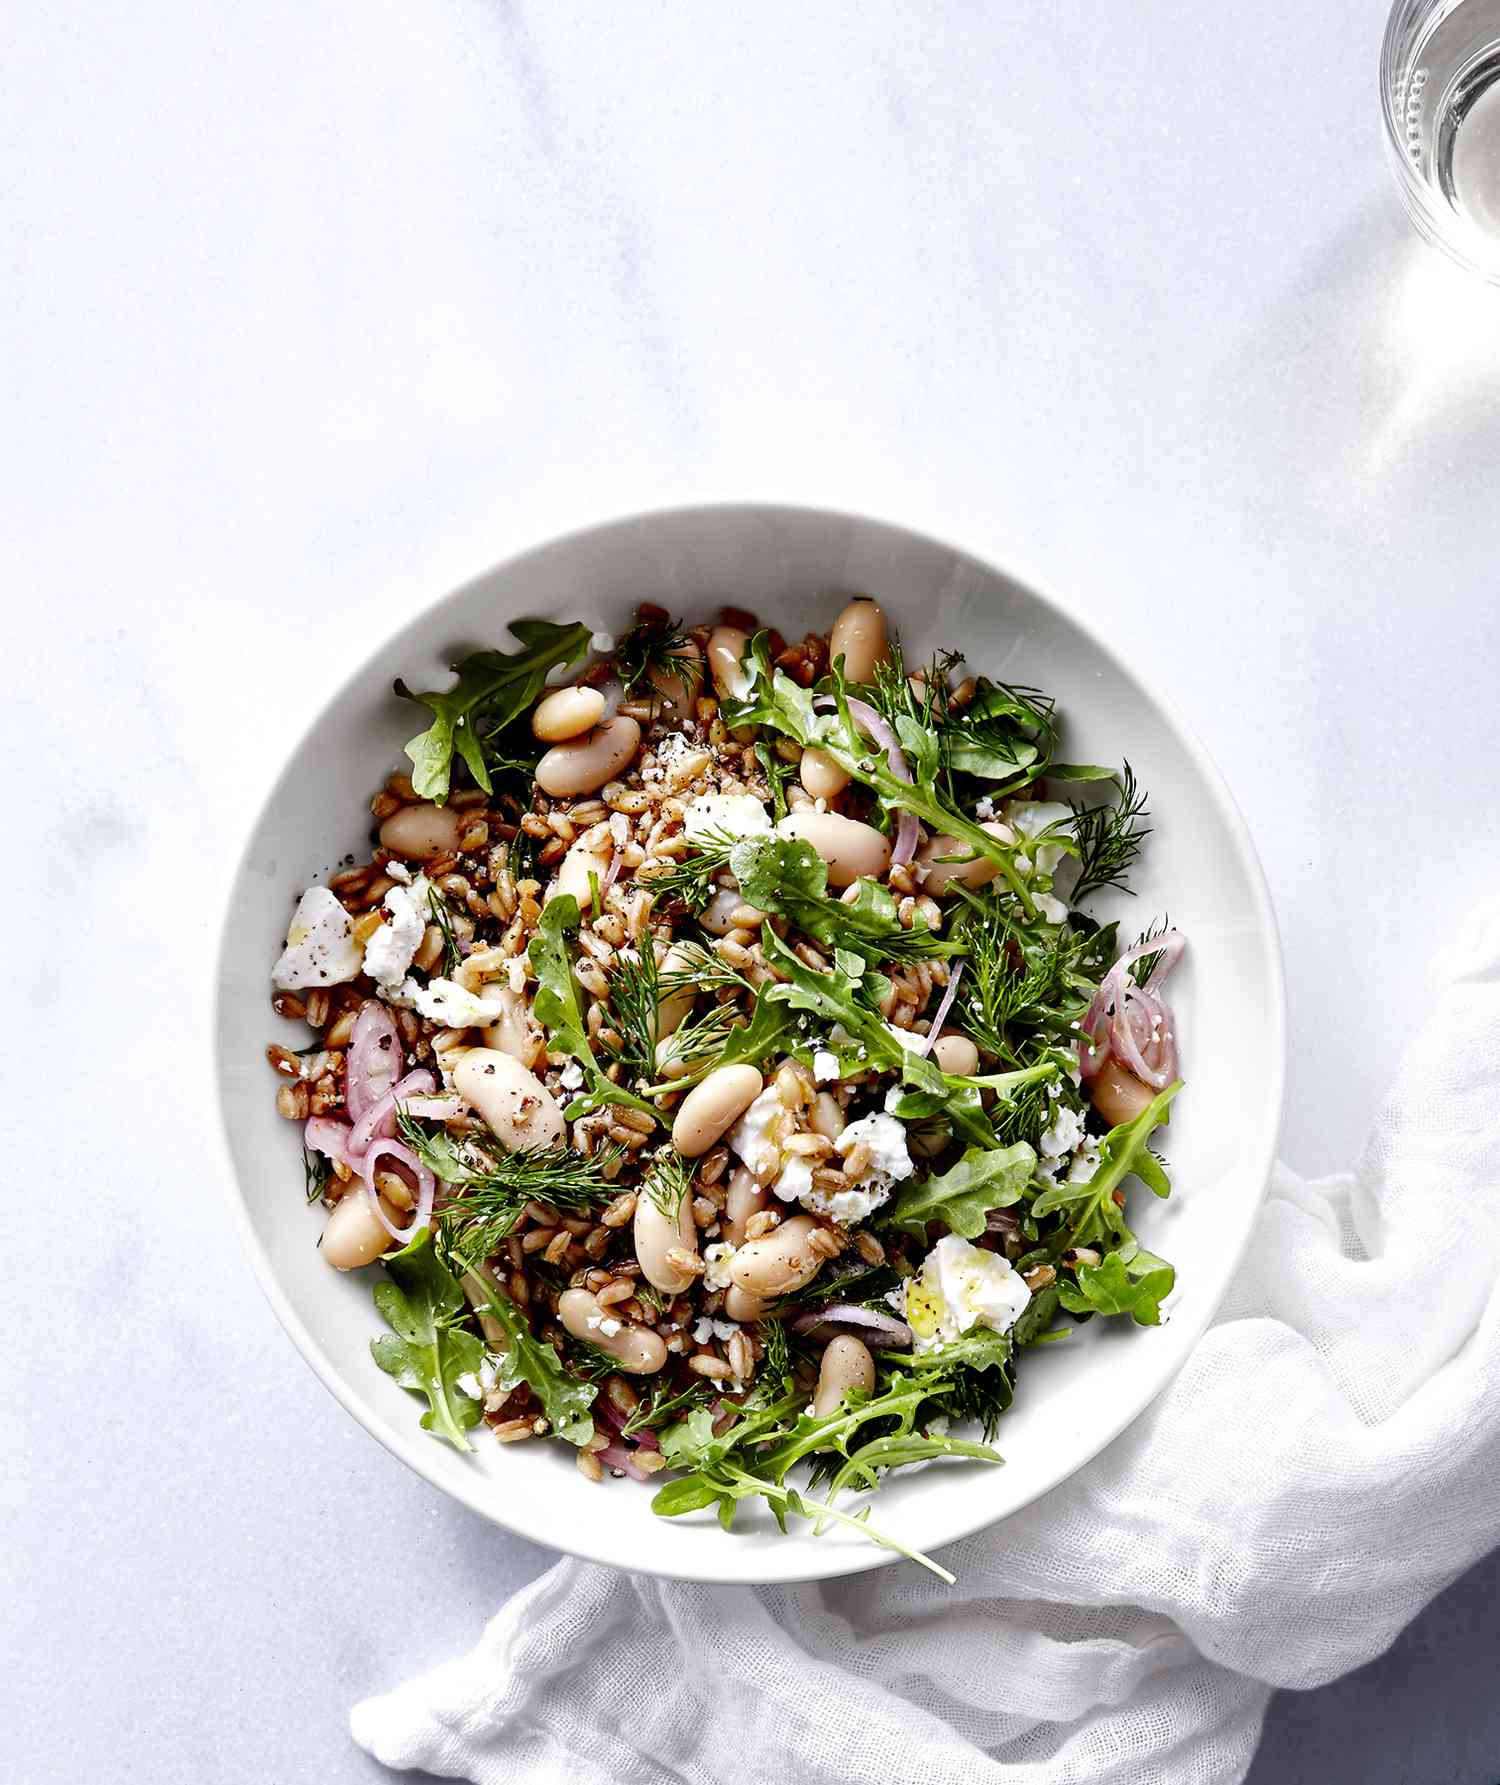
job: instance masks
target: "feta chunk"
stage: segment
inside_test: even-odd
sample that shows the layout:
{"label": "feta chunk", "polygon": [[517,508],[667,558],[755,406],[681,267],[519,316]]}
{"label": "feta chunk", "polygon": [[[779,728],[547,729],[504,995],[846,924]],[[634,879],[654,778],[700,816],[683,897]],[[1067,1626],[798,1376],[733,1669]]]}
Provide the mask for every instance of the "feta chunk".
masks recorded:
{"label": "feta chunk", "polygon": [[737,838],[771,834],[771,818],[762,802],[747,794],[711,793],[696,796],[687,807],[684,819],[684,833],[695,842],[711,832],[725,832]]}
{"label": "feta chunk", "polygon": [[812,1066],[814,1082],[820,1084],[837,1081],[839,1077],[839,1058],[832,1050],[819,1048],[813,1055]]}
{"label": "feta chunk", "polygon": [[363,953],[353,937],[353,922],[348,912],[328,887],[311,886],[302,894],[287,931],[285,948],[272,971],[273,985],[285,991],[347,983],[357,977],[363,966]]}
{"label": "feta chunk", "polygon": [[1008,1332],[1031,1299],[1027,1286],[1006,1258],[949,1233],[936,1243],[915,1278],[908,1279],[896,1293],[902,1299],[900,1311],[914,1333],[914,1349],[919,1355],[956,1340],[978,1324],[1001,1333]]}
{"label": "feta chunk", "polygon": [[771,1128],[786,1111],[773,1084],[765,1088],[754,1100],[726,1137],[729,1146],[753,1175],[763,1182],[778,1170],[780,1162],[780,1150],[771,1136]]}
{"label": "feta chunk", "polygon": [[703,1252],[706,1268],[704,1281],[707,1291],[727,1290],[733,1281],[728,1268],[738,1247],[729,1241],[723,1241],[708,1245]]}
{"label": "feta chunk", "polygon": [[365,944],[364,972],[383,988],[399,986],[411,968],[413,958],[422,941],[431,912],[428,884],[420,875],[410,886],[396,885],[388,891],[383,902],[389,920],[373,933]]}

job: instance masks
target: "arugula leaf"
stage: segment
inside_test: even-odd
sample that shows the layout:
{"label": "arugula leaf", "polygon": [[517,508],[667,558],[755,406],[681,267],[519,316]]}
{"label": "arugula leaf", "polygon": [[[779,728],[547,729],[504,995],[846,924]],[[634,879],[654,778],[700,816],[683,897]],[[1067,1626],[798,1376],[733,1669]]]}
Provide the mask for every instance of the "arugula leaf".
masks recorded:
{"label": "arugula leaf", "polygon": [[527,1321],[510,1297],[485,1273],[476,1273],[476,1281],[484,1287],[486,1311],[506,1332],[506,1350],[498,1365],[497,1387],[507,1390],[525,1383],[540,1402],[555,1434],[580,1447],[593,1436],[594,1426],[589,1409],[597,1393],[597,1384],[584,1382],[567,1375],[555,1347],[532,1337]]}
{"label": "arugula leaf", "polygon": [[1058,1284],[1061,1306],[1076,1314],[1096,1312],[1107,1317],[1129,1313],[1139,1325],[1154,1325],[1160,1323],[1160,1303],[1173,1287],[1176,1273],[1168,1262],[1130,1242],[1105,1256],[1099,1265],[1079,1264],[1076,1286],[1064,1279]]}
{"label": "arugula leaf", "polygon": [[412,692],[400,678],[393,684],[396,694],[429,707],[435,716],[432,725],[405,745],[413,766],[412,784],[420,798],[443,803],[451,791],[452,758],[456,752],[467,765],[477,785],[487,793],[493,790],[488,758],[493,738],[530,707],[542,691],[548,671],[558,664],[569,665],[583,658],[592,634],[587,624],[558,625],[544,620],[515,620],[509,629],[524,647],[519,652],[480,651],[454,665],[457,682],[447,691]]}
{"label": "arugula leaf", "polygon": [[814,711],[813,694],[771,664],[766,633],[757,633],[746,653],[757,671],[745,700],[724,702],[723,713],[728,726],[761,725],[780,731],[805,747],[820,746],[855,780],[873,790],[887,815],[908,810],[938,833],[951,836],[966,849],[993,862],[1028,915],[1035,913],[1035,904],[1013,861],[1015,846],[987,832],[939,792],[937,768],[930,750],[922,745],[909,783],[890,766],[885,753],[863,736],[850,713],[846,681],[836,665],[827,681],[836,710],[821,715]]}
{"label": "arugula leaf", "polygon": [[1033,1219],[1063,1210],[1070,1216],[1065,1229],[1050,1242],[1057,1255],[1081,1244],[1132,1238],[1114,1193],[1127,1176],[1134,1174],[1160,1197],[1169,1194],[1170,1184],[1163,1166],[1149,1150],[1148,1142],[1157,1125],[1168,1120],[1168,1107],[1183,1085],[1179,1079],[1162,1091],[1137,1117],[1110,1130],[1100,1143],[1098,1167],[1089,1179],[1080,1183],[1060,1182],[1041,1193],[1030,1207]]}
{"label": "arugula leaf", "polygon": [[589,1084],[588,1095],[568,1106],[582,1114],[606,1102],[630,1106],[660,1119],[651,1104],[612,1082],[594,1056],[578,999],[566,938],[579,927],[580,917],[577,901],[572,895],[558,895],[545,903],[528,947],[528,960],[539,981],[532,1012],[547,1031],[554,1051],[566,1053],[579,1063]]}
{"label": "arugula leaf", "polygon": [[827,897],[827,866],[809,844],[800,839],[763,836],[738,842],[729,855],[729,866],[747,901],[762,911],[786,916],[804,934],[829,946],[848,945],[858,948],[868,961],[938,958],[959,953],[964,945],[959,938],[948,939],[920,924],[908,930],[899,921],[897,901],[888,888],[869,878],[856,881],[856,897],[849,901]]}
{"label": "arugula leaf", "polygon": [[484,1346],[475,1335],[454,1325],[468,1311],[462,1287],[433,1251],[430,1230],[424,1229],[406,1247],[383,1260],[389,1279],[374,1287],[374,1304],[392,1332],[371,1342],[373,1360],[402,1386],[426,1395],[430,1410],[421,1417],[421,1426],[464,1452],[472,1448],[464,1434],[482,1417],[479,1405],[456,1385],[460,1375],[478,1370],[484,1356]]}
{"label": "arugula leaf", "polygon": [[1018,1202],[1036,1164],[1036,1154],[1030,1146],[1020,1142],[1002,1150],[969,1147],[953,1167],[904,1189],[893,1212],[894,1225],[922,1238],[928,1223],[940,1220],[950,1231],[971,1241],[984,1231],[988,1212]]}

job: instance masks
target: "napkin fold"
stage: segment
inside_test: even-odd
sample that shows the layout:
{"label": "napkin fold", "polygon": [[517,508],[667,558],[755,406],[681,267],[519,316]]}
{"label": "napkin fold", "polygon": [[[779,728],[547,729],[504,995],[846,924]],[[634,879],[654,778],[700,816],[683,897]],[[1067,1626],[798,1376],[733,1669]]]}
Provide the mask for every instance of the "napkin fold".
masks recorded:
{"label": "napkin fold", "polygon": [[1308,1183],[1279,1165],[1250,1249],[1217,1320],[1160,1400],[1097,1459],[1038,1503],[941,1553],[956,1587],[901,1564],[838,1582],[752,1588],[673,1583],[565,1559],[499,1611],[472,1653],[354,1707],[353,1738],[384,1764],[494,1785],[680,1785],[952,1785],[1222,1785],[1248,1771],[1272,1688],[1317,1686],[1376,1657],[1433,1596],[1500,1539],[1500,901],[1455,934],[1434,970],[1434,1009],[1408,1050],[1355,1171]]}

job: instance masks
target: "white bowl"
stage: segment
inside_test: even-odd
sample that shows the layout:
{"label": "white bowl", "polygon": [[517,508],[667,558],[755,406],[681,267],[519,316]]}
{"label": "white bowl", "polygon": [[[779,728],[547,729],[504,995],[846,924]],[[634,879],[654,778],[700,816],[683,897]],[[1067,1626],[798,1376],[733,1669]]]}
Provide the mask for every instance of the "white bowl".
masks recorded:
{"label": "white bowl", "polygon": [[1087,1462],[1163,1389],[1208,1323],[1240,1259],[1263,1195],[1277,1139],[1284,1070],[1284,992],[1274,915],[1250,838],[1214,766],[1164,701],[1092,629],[1051,601],[947,545],[865,517],[781,507],[729,505],[649,513],[578,532],[508,561],[420,614],[337,689],[288,762],[255,823],[231,897],[220,955],[216,1034],[223,1117],[238,1184],[237,1204],[256,1269],[281,1322],[331,1393],[394,1454],[471,1509],[538,1543],[631,1569],[705,1581],[782,1581],[842,1575],[885,1564],[893,1556],[847,1531],[779,1533],[762,1508],[746,1505],[729,1535],[707,1513],[666,1522],[650,1512],[651,1491],[626,1481],[590,1485],[562,1445],[480,1446],[464,1456],[418,1429],[420,1403],[374,1365],[368,1345],[382,1328],[370,1301],[374,1270],[343,1276],[324,1265],[316,1248],[322,1215],[304,1207],[298,1129],[277,1116],[262,1049],[281,1027],[269,1009],[269,975],[296,892],[369,844],[368,800],[419,723],[390,689],[397,674],[415,686],[445,686],[445,665],[473,647],[510,645],[508,617],[583,618],[604,632],[623,631],[637,602],[650,598],[695,621],[727,604],[747,608],[791,637],[826,629],[850,589],[879,598],[915,659],[935,644],[962,648],[973,668],[1054,693],[1067,722],[1065,753],[1074,760],[1130,761],[1149,794],[1154,831],[1136,879],[1138,898],[1119,902],[1128,933],[1168,909],[1190,948],[1169,989],[1180,1025],[1186,1086],[1159,1145],[1171,1164],[1174,1192],[1165,1203],[1134,1185],[1131,1217],[1143,1243],[1175,1263],[1179,1280],[1166,1325],[1150,1329],[1097,1321],[1021,1359],[1017,1397],[996,1441],[1007,1466],[936,1465],[889,1480],[875,1499],[875,1523],[927,1552],[1018,1510]]}

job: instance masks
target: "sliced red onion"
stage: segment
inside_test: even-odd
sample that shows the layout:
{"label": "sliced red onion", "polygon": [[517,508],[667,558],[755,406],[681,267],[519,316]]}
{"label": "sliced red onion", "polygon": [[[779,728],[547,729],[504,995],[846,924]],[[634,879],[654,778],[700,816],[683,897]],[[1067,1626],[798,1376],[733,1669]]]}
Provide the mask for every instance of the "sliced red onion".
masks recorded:
{"label": "sliced red onion", "polygon": [[[360,1163],[366,1197],[379,1222],[393,1238],[404,1244],[429,1224],[435,1198],[436,1178],[407,1147],[391,1139],[377,1138],[369,1147]],[[380,1160],[386,1157],[393,1159],[413,1176],[418,1197],[417,1206],[410,1225],[404,1230],[393,1225],[381,1207],[375,1175]]]}
{"label": "sliced red onion", "polygon": [[[850,716],[871,741],[885,751],[889,768],[904,782],[912,784],[913,776],[894,730],[877,710],[868,703],[857,698],[848,698],[846,702]],[[903,867],[913,859],[920,832],[916,816],[905,810],[900,812],[890,865]],[[831,696],[822,696],[814,704],[822,710],[833,709],[836,705]]]}
{"label": "sliced red onion", "polygon": [[[607,1394],[597,1402],[596,1409],[613,1428],[623,1436],[628,1416],[617,1408]],[[628,1442],[633,1442],[637,1448],[659,1450],[660,1446],[655,1434],[649,1430],[644,1429],[629,1435]]]}
{"label": "sliced red onion", "polygon": [[[1176,1075],[1177,1055],[1173,1034],[1174,1019],[1158,988],[1181,959],[1187,940],[1175,930],[1139,942],[1113,964],[1084,1016],[1078,1050],[1081,1077],[1087,1082],[1096,1077],[1113,1054],[1139,1081],[1160,1091]],[[1159,956],[1144,986],[1137,986],[1129,977],[1129,969],[1136,961],[1154,953]]]}
{"label": "sliced red onion", "polygon": [[391,1089],[401,1075],[403,1055],[399,1032],[388,1010],[379,1000],[369,999],[361,1006],[351,1037],[346,1078],[346,1106],[351,1117],[356,1122]]}
{"label": "sliced red onion", "polygon": [[311,1151],[318,1152],[339,1163],[353,1165],[357,1163],[350,1154],[349,1143],[352,1131],[350,1125],[326,1116],[313,1116],[308,1119],[304,1128],[304,1145]]}
{"label": "sliced red onion", "polygon": [[612,1443],[594,1453],[604,1465],[621,1470],[635,1480],[643,1482],[649,1479],[647,1473],[639,1468],[628,1449],[621,1443]]}
{"label": "sliced red onion", "polygon": [[617,879],[622,869],[622,852],[617,846],[612,853],[610,864],[603,879],[600,889],[600,903],[602,908],[604,898]]}
{"label": "sliced red onion", "polygon": [[912,1328],[893,1315],[856,1305],[836,1303],[798,1315],[790,1323],[793,1330],[815,1339],[829,1339],[842,1333],[849,1333],[888,1349],[909,1349],[913,1343]]}
{"label": "sliced red onion", "polygon": [[397,1103],[404,1097],[432,1093],[436,1088],[436,1082],[430,1072],[420,1069],[403,1077],[374,1104],[370,1106],[354,1125],[349,1142],[351,1157],[358,1161],[376,1138],[395,1138]]}
{"label": "sliced red onion", "polygon": [[958,960],[951,968],[948,983],[927,1034],[916,1052],[922,1056],[928,1055],[933,1047],[954,1000],[964,963]]}

